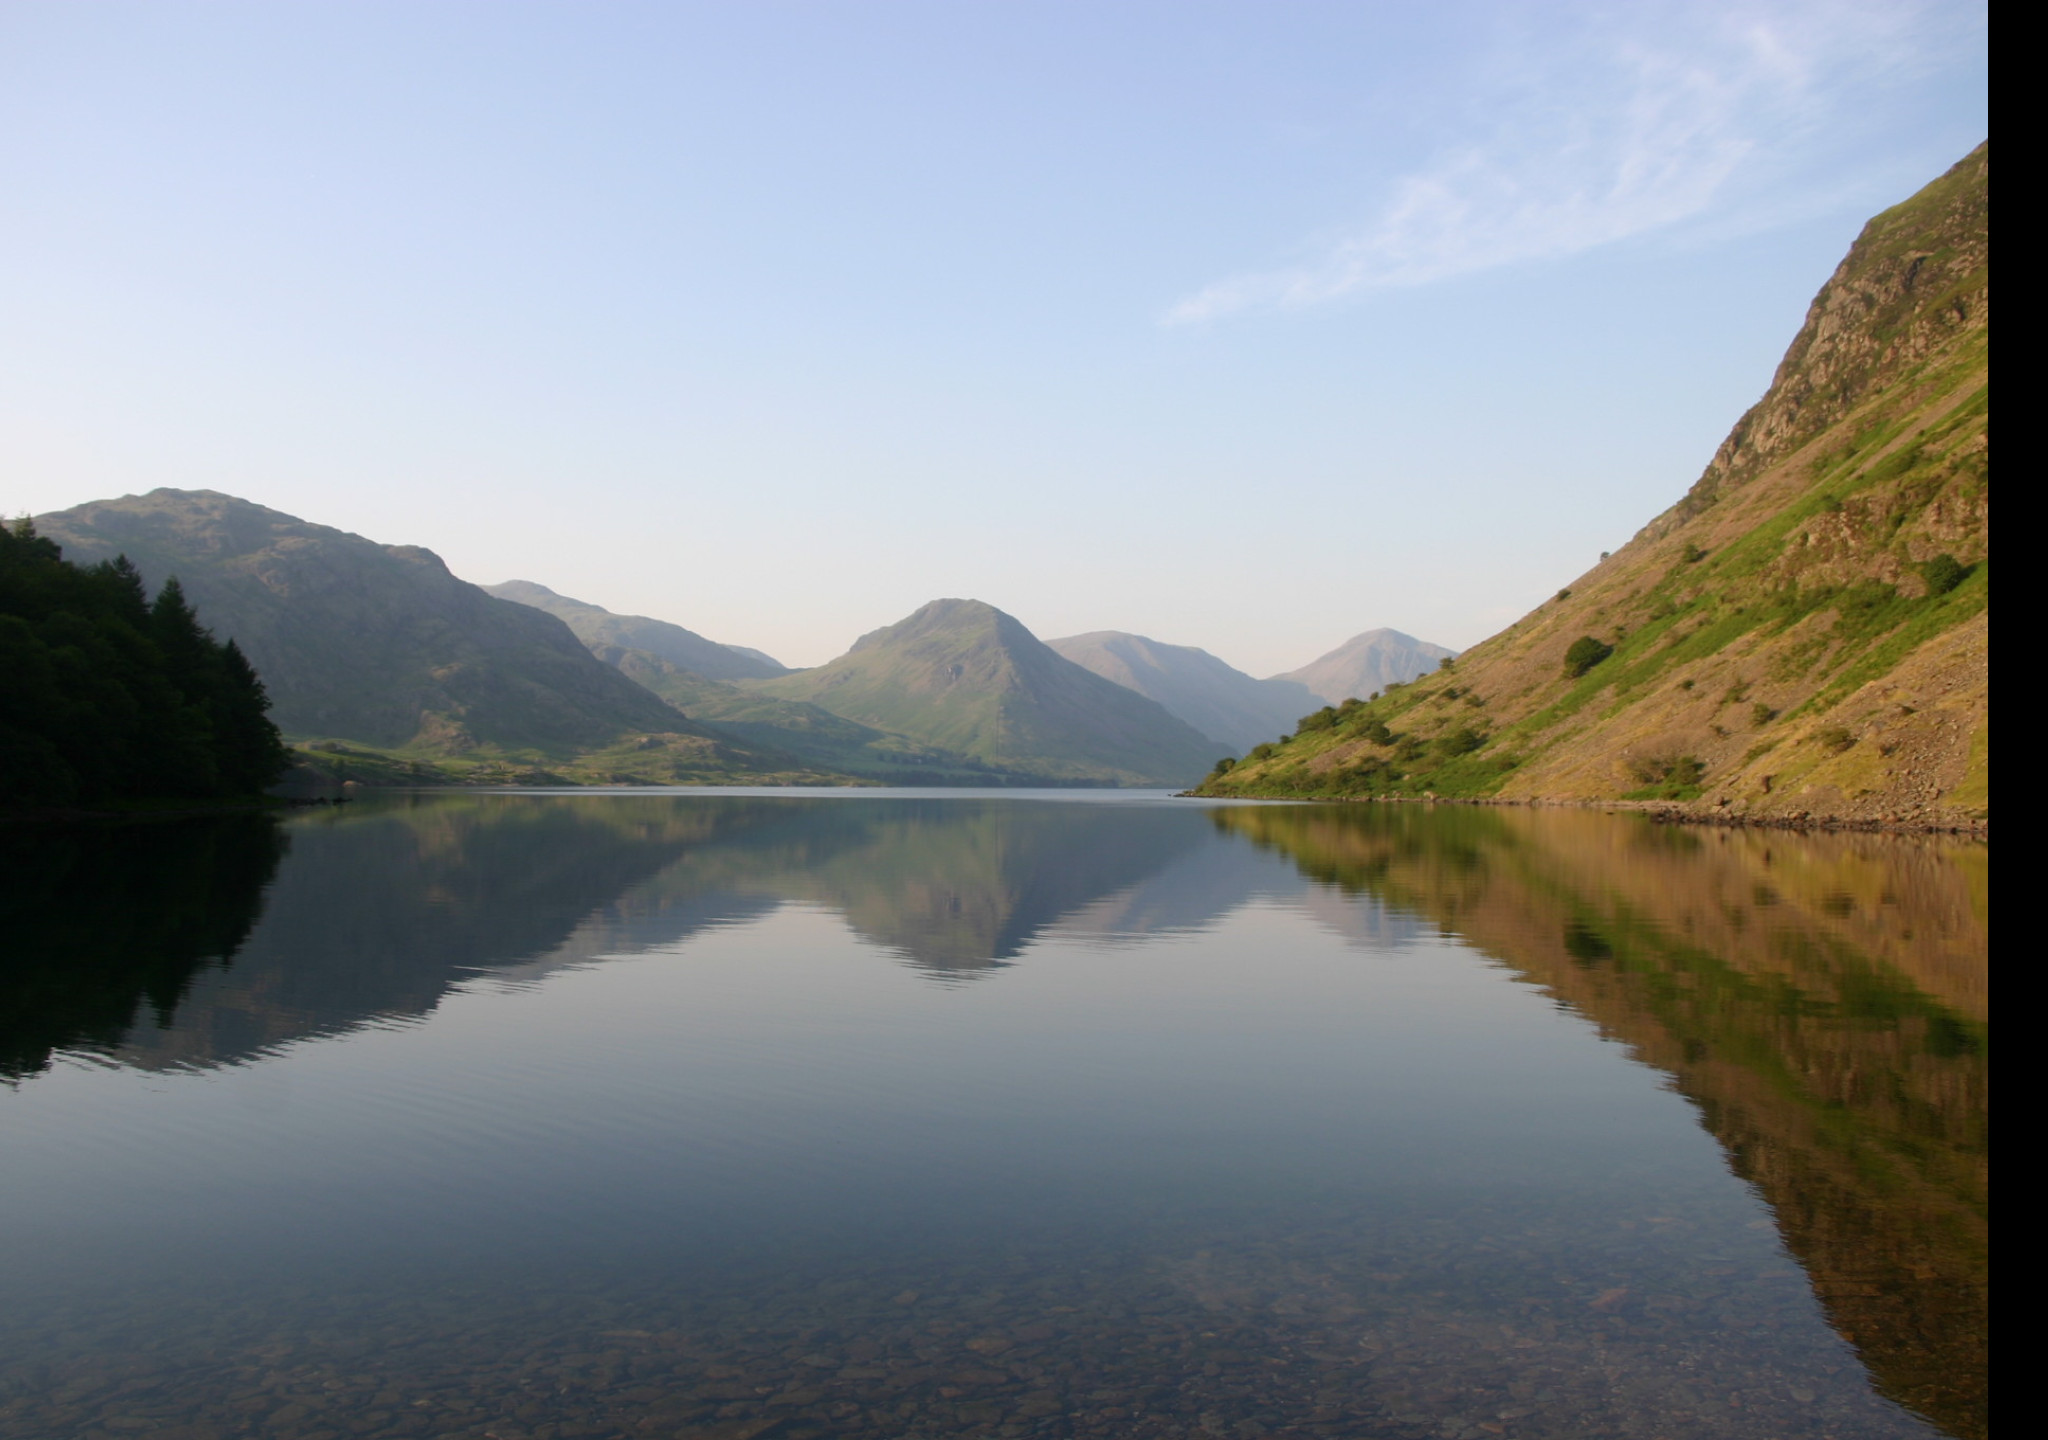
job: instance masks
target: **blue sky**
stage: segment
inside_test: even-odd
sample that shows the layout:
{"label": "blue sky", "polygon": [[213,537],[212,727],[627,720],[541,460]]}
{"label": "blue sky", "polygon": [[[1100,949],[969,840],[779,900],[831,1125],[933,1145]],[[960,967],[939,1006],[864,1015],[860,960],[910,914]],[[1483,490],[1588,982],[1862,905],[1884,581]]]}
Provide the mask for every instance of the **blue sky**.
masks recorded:
{"label": "blue sky", "polygon": [[1258,675],[1291,668],[1378,624],[1462,648],[1514,619],[1678,497],[1768,378],[1811,298],[1867,217],[1933,178],[1986,134],[1983,8],[1963,3],[1112,3],[145,3],[0,3],[0,504],[31,513],[162,485],[215,488],[384,541],[429,545],[469,580],[525,579],[812,665],[936,595],[986,598],[1046,636],[1115,627],[1205,648]]}

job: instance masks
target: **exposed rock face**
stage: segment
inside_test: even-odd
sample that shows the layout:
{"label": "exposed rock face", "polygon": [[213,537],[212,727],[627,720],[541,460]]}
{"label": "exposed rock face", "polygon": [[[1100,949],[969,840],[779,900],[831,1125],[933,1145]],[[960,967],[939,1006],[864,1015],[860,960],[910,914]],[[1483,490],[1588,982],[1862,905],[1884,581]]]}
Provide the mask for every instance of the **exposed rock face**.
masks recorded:
{"label": "exposed rock face", "polygon": [[1988,142],[1913,199],[1872,219],[1812,304],[1802,327],[1782,360],[1767,394],[1741,418],[1683,501],[1655,524],[1680,523],[1754,478],[1863,406],[1865,401],[1988,326]]}
{"label": "exposed rock face", "polygon": [[[1624,547],[1522,620],[1456,659],[1456,668],[1323,724],[1214,783],[1219,792],[1281,794],[1433,793],[1561,800],[1658,799],[1730,816],[1823,817],[1945,826],[1988,819],[1988,148],[1981,147],[1917,195],[1872,220],[1813,303],[1766,396],[1743,416],[1690,492]],[[1610,652],[1582,670],[1564,664],[1566,651],[1589,637]]]}
{"label": "exposed rock face", "polygon": [[1237,752],[1292,730],[1297,720],[1323,702],[1303,684],[1288,679],[1257,680],[1199,648],[1166,644],[1141,636],[1115,631],[1102,631],[1047,641],[1048,646],[1066,658],[1103,677],[1154,700],[1202,734]]}
{"label": "exposed rock face", "polygon": [[269,687],[275,722],[290,736],[335,738],[443,754],[459,754],[482,745],[569,751],[604,745],[629,732],[702,734],[658,698],[594,658],[562,622],[533,608],[501,600],[453,576],[433,552],[416,546],[385,545],[213,491],[158,490],[36,517],[36,526],[78,561],[93,562],[125,552],[153,588],[175,573],[205,625],[239,643]]}
{"label": "exposed rock face", "polygon": [[845,655],[817,669],[747,685],[754,693],[810,702],[836,715],[1015,771],[1067,782],[1118,785],[1191,784],[1225,749],[1170,714],[1161,705],[1067,660],[1042,643],[1014,618],[980,601],[946,598],[926,605],[905,620],[861,637]]}

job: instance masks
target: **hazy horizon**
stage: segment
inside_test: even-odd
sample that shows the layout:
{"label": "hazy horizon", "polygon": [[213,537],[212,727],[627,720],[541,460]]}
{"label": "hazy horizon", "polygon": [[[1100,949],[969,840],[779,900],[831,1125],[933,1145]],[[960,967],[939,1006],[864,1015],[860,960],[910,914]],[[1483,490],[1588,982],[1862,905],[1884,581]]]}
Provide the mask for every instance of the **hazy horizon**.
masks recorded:
{"label": "hazy horizon", "polygon": [[0,4],[1,313],[14,340],[0,364],[1,507],[31,514],[164,486],[215,489],[381,541],[425,545],[477,584],[519,579],[811,667],[941,595],[985,599],[1047,639],[1112,628],[1205,649],[1254,676],[1290,671],[1376,626],[1463,650],[1525,612],[1679,497],[1769,378],[1811,300],[1865,220],[1940,174],[1986,134],[1984,7],[1930,2],[1518,7],[1497,1],[1430,8],[1239,4],[995,7],[937,5]]}

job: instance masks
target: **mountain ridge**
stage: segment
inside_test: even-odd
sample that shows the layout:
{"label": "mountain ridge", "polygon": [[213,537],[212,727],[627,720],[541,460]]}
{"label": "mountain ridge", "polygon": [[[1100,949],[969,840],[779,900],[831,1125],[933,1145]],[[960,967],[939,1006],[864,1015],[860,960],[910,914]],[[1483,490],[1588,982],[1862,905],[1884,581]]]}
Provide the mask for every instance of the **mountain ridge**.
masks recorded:
{"label": "mountain ridge", "polygon": [[743,686],[753,693],[809,702],[835,714],[1009,769],[1068,783],[1135,785],[1190,783],[1214,759],[1219,746],[1155,702],[1069,661],[1038,639],[1020,621],[985,602],[952,598],[931,601],[903,620],[864,634],[841,656],[823,666]]}
{"label": "mountain ridge", "polygon": [[433,760],[584,757],[615,749],[600,775],[617,780],[766,777],[818,780],[790,757],[762,754],[686,719],[658,697],[593,657],[561,619],[496,596],[454,576],[433,551],[413,545],[388,545],[218,492],[160,489],[37,516],[36,527],[72,555],[89,562],[126,554],[153,588],[175,573],[201,620],[222,638],[236,640],[268,688],[279,730],[300,741],[348,742]]}
{"label": "mountain ridge", "polygon": [[1384,626],[1360,633],[1305,666],[1270,678],[1277,681],[1290,681],[1305,686],[1322,705],[1336,705],[1352,698],[1364,699],[1390,685],[1402,684],[1436,669],[1441,661],[1459,653]]}
{"label": "mountain ridge", "polygon": [[614,646],[645,653],[710,680],[767,678],[788,672],[788,668],[759,651],[723,645],[674,623],[643,616],[617,614],[593,603],[568,597],[535,582],[517,579],[478,588],[495,597],[530,606],[556,616],[593,652],[601,646]]}
{"label": "mountain ridge", "polygon": [[1944,829],[1988,820],[1988,142],[1914,195],[1872,219],[1812,302],[1765,395],[1738,420],[1692,487],[1616,552],[1516,623],[1457,658],[1451,671],[1316,714],[1283,744],[1254,748],[1244,764],[1213,773],[1203,794],[1358,796],[1435,794],[1531,801],[1641,801],[1705,815],[1799,820],[1813,816]]}
{"label": "mountain ridge", "polygon": [[1044,641],[1057,653],[1088,670],[1151,699],[1207,737],[1238,752],[1292,729],[1300,717],[1323,702],[1303,684],[1282,678],[1258,680],[1198,647],[1168,644],[1128,632],[1103,630]]}

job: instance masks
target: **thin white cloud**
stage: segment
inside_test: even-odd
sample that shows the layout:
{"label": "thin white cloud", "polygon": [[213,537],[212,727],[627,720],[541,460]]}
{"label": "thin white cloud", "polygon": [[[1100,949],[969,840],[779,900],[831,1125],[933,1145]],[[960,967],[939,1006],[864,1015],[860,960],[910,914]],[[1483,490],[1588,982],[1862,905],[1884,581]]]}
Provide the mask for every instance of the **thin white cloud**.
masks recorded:
{"label": "thin white cloud", "polygon": [[1416,286],[1501,266],[1560,258],[1722,211],[1760,175],[1783,174],[1802,140],[1855,121],[1854,106],[1872,99],[1871,83],[1927,59],[1930,11],[1921,4],[1809,0],[1751,9],[1721,5],[1641,6],[1621,26],[1583,19],[1536,42],[1521,36],[1475,98],[1491,118],[1483,132],[1442,149],[1429,163],[1396,181],[1370,220],[1320,245],[1301,263],[1218,280],[1178,300],[1161,317],[1166,324],[1195,324],[1242,313],[1310,307],[1381,289]]}

